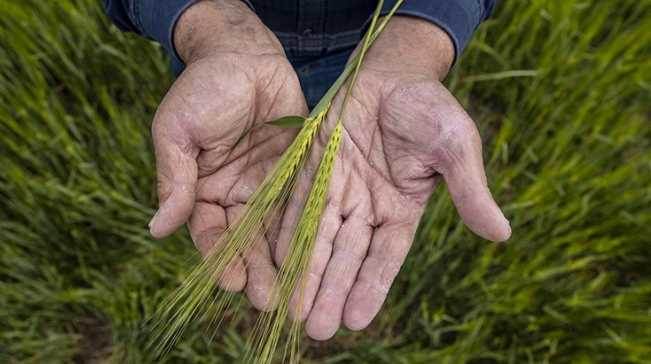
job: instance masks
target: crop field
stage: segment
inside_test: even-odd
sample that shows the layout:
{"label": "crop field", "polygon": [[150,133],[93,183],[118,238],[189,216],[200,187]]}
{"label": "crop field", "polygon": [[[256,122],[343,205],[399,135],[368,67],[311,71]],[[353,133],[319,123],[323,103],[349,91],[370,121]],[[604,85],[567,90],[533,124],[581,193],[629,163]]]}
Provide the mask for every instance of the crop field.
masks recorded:
{"label": "crop field", "polygon": [[[446,83],[475,119],[481,131],[490,187],[511,221],[513,236],[506,244],[490,244],[465,229],[442,186],[433,195],[411,251],[380,314],[367,330],[353,333],[342,329],[330,342],[303,341],[303,360],[315,363],[651,363],[651,0],[586,1],[502,0],[492,18],[483,24]],[[97,0],[3,0],[0,6],[0,363],[141,363],[150,360],[142,343],[143,323],[199,259],[186,230],[159,242],[149,236],[147,225],[156,205],[154,160],[149,128],[154,111],[173,79],[161,48],[153,43],[112,27]],[[254,312],[243,299],[214,338],[204,332],[205,322],[196,322],[167,359],[170,363],[234,363],[242,356]]]}

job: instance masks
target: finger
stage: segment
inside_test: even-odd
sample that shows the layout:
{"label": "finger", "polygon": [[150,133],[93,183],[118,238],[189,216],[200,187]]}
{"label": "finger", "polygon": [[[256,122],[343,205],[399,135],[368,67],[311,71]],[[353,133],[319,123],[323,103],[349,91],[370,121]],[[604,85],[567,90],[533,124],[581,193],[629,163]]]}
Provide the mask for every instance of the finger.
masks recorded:
{"label": "finger", "polygon": [[[308,266],[291,297],[289,305],[289,314],[291,319],[303,321],[308,316],[319,288],[320,283],[331,255],[333,242],[342,222],[340,206],[345,184],[343,167],[341,161],[336,161],[334,165],[325,208],[322,216],[319,222],[319,226]],[[279,267],[288,252],[288,246],[292,237],[295,233],[297,222],[304,209],[304,199],[309,193],[311,187],[313,175],[308,171],[299,175],[299,180],[282,218],[275,249],[275,259]],[[320,156],[319,146],[314,146],[316,153],[312,154],[313,159],[310,165],[316,165]]]}
{"label": "finger", "polygon": [[356,281],[347,299],[344,310],[344,325],[351,330],[360,330],[366,328],[379,311],[400,268],[409,250],[416,228],[415,222],[405,224],[386,224],[377,228],[374,232],[369,252],[361,268]]}
{"label": "finger", "polygon": [[349,292],[355,280],[358,271],[366,254],[373,233],[373,229],[365,218],[358,216],[352,215],[343,222],[336,236],[331,257],[329,261],[314,304],[306,323],[306,333],[315,340],[327,340],[335,334],[341,323],[344,305]]}
{"label": "finger", "polygon": [[180,128],[175,125],[179,123],[167,123],[161,120],[155,120],[152,129],[156,160],[158,188],[159,208],[149,224],[150,232],[154,238],[162,238],[172,233],[187,221],[192,211],[194,205],[197,176],[197,168],[196,157],[198,153],[198,149],[190,140],[189,136]]}
{"label": "finger", "polygon": [[[204,202],[197,202],[189,222],[189,228],[191,236],[197,248],[204,257],[208,254],[215,244],[221,243],[219,238],[228,226],[228,218],[227,213],[224,208],[218,205]],[[220,277],[218,281],[219,286],[230,291],[241,291],[245,286],[247,277],[245,267],[242,259],[238,256],[229,264]]]}
{"label": "finger", "polygon": [[[288,251],[289,245],[296,228],[298,222],[304,210],[304,205],[312,187],[313,180],[318,164],[318,160],[321,154],[323,147],[315,143],[312,147],[311,153],[304,165],[298,172],[294,186],[290,192],[290,196],[283,213],[275,244],[274,259],[277,266],[281,266]],[[333,192],[329,191],[329,198],[333,203]]]}
{"label": "finger", "polygon": [[315,241],[313,250],[308,267],[295,290],[290,300],[289,313],[291,319],[302,321],[306,319],[310,312],[316,296],[324,273],[331,255],[333,242],[342,222],[338,204],[333,203],[329,203],[326,207],[323,215],[319,224],[318,234]]}
{"label": "finger", "polygon": [[261,311],[270,311],[275,307],[276,303],[273,297],[275,283],[277,275],[276,269],[272,261],[268,241],[262,236],[256,240],[254,245],[245,257],[246,268],[247,272],[247,283],[245,291],[249,300],[254,307]]}
{"label": "finger", "polygon": [[505,241],[510,237],[511,231],[509,223],[492,197],[487,185],[481,150],[481,139],[471,119],[461,121],[461,127],[455,128],[446,134],[443,140],[439,143],[440,148],[435,152],[438,166],[437,170],[442,173],[455,206],[466,225],[475,233],[489,240],[496,241]]}
{"label": "finger", "polygon": [[[276,270],[272,262],[268,244],[262,232],[259,237],[246,253],[244,258],[246,273],[246,284],[245,291],[252,305],[259,310],[267,311],[273,308],[274,304],[271,297],[276,276]],[[246,206],[241,204],[227,208],[227,213],[231,224],[245,212]]]}

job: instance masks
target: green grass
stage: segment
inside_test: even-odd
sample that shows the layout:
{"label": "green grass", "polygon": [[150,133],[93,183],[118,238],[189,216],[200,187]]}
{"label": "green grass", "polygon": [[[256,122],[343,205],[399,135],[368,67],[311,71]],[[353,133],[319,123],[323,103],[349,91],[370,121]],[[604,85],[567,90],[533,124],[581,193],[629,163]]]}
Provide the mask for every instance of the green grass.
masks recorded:
{"label": "green grass", "polygon": [[[508,245],[488,245],[463,227],[442,187],[433,197],[414,246],[382,312],[369,329],[358,334],[342,330],[334,340],[323,344],[305,341],[305,357],[315,362],[447,363],[638,363],[651,362],[651,34],[651,1],[522,1],[503,1],[495,17],[484,24],[447,82],[474,117],[482,132],[491,188],[512,222],[514,234]],[[146,225],[155,205],[153,160],[148,127],[155,108],[172,79],[159,47],[110,27],[96,0],[26,1],[8,0],[0,8],[0,362],[145,361],[147,355],[138,336],[146,316],[182,281],[185,271],[199,260],[185,231],[158,243],[149,238]],[[205,323],[197,322],[170,356],[168,361],[195,363],[231,362],[244,353],[244,334],[255,318],[242,305],[214,341],[201,330]]]}

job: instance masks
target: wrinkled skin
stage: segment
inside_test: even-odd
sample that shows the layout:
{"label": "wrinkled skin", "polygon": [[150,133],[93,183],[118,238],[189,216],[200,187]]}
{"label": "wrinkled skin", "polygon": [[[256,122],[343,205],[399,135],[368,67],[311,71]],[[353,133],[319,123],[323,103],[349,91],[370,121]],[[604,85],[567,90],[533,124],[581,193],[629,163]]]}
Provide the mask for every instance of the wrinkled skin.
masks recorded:
{"label": "wrinkled skin", "polygon": [[[344,118],[345,131],[340,156],[336,163],[327,204],[308,275],[302,305],[295,294],[292,311],[293,316],[307,320],[306,330],[312,338],[323,340],[332,337],[342,322],[353,331],[365,328],[379,310],[410,248],[418,222],[424,210],[427,200],[441,176],[445,179],[456,206],[465,222],[473,231],[490,240],[499,241],[507,239],[510,233],[509,225],[490,195],[483,170],[479,135],[472,121],[448,91],[437,81],[414,75],[397,74],[391,77],[379,70],[365,69],[360,76]],[[286,252],[286,242],[291,234],[301,203],[292,203],[288,209],[275,257],[278,264]],[[299,185],[299,196],[307,195],[309,182]],[[327,133],[323,133],[315,150],[325,145]]]}
{"label": "wrinkled skin", "polygon": [[[456,207],[467,226],[477,234],[494,241],[507,240],[510,234],[509,225],[490,195],[483,168],[480,137],[473,121],[440,82],[449,68],[453,50],[448,36],[431,24],[409,18],[395,18],[369,53],[344,114],[344,136],[332,178],[326,207],[306,279],[306,289],[301,302],[294,296],[290,313],[296,319],[306,319],[307,334],[318,341],[330,338],[343,322],[351,330],[364,329],[377,313],[408,252],[427,200],[440,180],[445,180]],[[305,105],[295,74],[280,51],[253,47],[251,53],[224,52],[225,47],[208,43],[221,51],[192,61],[162,102],[154,121],[153,132],[156,150],[161,207],[151,223],[152,234],[157,237],[168,235],[189,219],[190,232],[199,249],[204,253],[241,210],[246,201],[292,138],[292,132],[263,124],[280,116],[306,114]],[[299,182],[282,220],[279,233],[268,240],[262,238],[249,256],[235,262],[219,283],[226,289],[245,290],[254,307],[265,310],[273,308],[269,296],[277,265],[281,264],[310,184],[309,176],[305,175]],[[315,142],[307,170],[314,170],[336,120],[330,116]],[[332,115],[337,115],[343,96],[341,92],[334,101]],[[229,1],[215,2],[226,7]]]}
{"label": "wrinkled skin", "polygon": [[[193,241],[204,255],[224,230],[243,210],[243,206],[293,138],[295,131],[264,124],[285,115],[305,115],[307,109],[298,79],[277,41],[266,31],[251,32],[250,37],[255,39],[255,44],[242,44],[247,37],[240,37],[234,41],[218,39],[220,47],[210,48],[208,52],[191,47],[181,54],[189,60],[187,67],[170,89],[157,110],[152,128],[156,157],[160,208],[150,223],[152,236],[159,238],[168,235],[187,222]],[[253,304],[260,309],[265,309],[268,290],[276,276],[267,242],[261,238],[248,256],[233,262],[221,280],[222,287],[237,291],[246,287],[246,293]],[[233,27],[252,27],[262,25],[257,22],[243,19],[238,12],[248,10],[237,4],[231,7]],[[214,9],[211,4],[202,3],[203,10],[188,14],[192,23],[199,22]]]}

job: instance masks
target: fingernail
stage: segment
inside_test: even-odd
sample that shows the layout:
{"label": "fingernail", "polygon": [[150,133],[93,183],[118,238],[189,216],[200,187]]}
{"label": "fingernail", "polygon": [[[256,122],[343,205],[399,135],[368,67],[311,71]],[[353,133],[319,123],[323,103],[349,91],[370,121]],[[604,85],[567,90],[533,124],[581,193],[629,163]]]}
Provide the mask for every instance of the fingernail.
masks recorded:
{"label": "fingernail", "polygon": [[498,241],[505,242],[510,239],[510,238],[512,234],[512,229],[510,223],[511,222],[507,219],[505,219],[506,224],[505,227],[506,228],[502,235],[500,240]]}
{"label": "fingernail", "polygon": [[160,210],[157,210],[156,212],[151,219],[148,224],[148,227],[151,231],[152,226],[154,222],[157,218]]}

